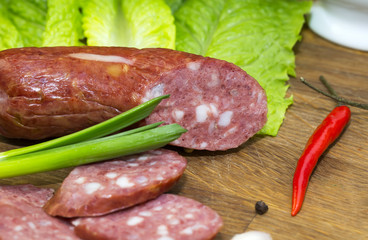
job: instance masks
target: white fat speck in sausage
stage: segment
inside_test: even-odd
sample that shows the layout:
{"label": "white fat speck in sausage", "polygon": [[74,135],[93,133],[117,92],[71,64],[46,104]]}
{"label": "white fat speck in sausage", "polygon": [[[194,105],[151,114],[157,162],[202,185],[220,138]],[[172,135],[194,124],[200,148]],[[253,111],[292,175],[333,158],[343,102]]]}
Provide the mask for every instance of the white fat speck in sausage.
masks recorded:
{"label": "white fat speck in sausage", "polygon": [[156,180],[160,181],[164,180],[164,179],[162,175],[158,175],[156,178]]}
{"label": "white fat speck in sausage", "polygon": [[215,87],[220,84],[220,80],[218,74],[219,73],[212,73],[211,75],[211,79],[212,80],[208,81],[207,86],[213,88],[211,87]]}
{"label": "white fat speck in sausage", "polygon": [[178,121],[182,120],[185,114],[184,111],[180,110],[174,110],[173,112],[173,116],[176,121]]}
{"label": "white fat speck in sausage", "polygon": [[143,155],[137,158],[139,159],[136,160],[141,161],[145,161],[149,158],[148,157],[147,155]]}
{"label": "white fat speck in sausage", "polygon": [[148,217],[152,216],[152,212],[148,211],[143,211],[139,212],[140,217],[141,216]]}
{"label": "white fat speck in sausage", "polygon": [[222,127],[226,127],[229,126],[230,123],[233,115],[233,111],[226,111],[221,114],[220,113],[220,117],[218,121],[218,125]]}
{"label": "white fat speck in sausage", "polygon": [[76,179],[75,182],[75,183],[79,184],[83,184],[85,182],[86,178],[84,177],[80,177]]}
{"label": "white fat speck in sausage", "polygon": [[23,230],[23,227],[19,225],[15,226],[14,229],[15,231],[19,231]]}
{"label": "white fat speck in sausage", "polygon": [[78,218],[72,221],[73,226],[78,226],[80,224],[81,220],[81,219]]}
{"label": "white fat speck in sausage", "polygon": [[138,176],[136,179],[137,183],[142,184],[148,183],[148,178],[145,176]]}
{"label": "white fat speck in sausage", "polygon": [[187,64],[187,68],[193,71],[198,71],[200,69],[201,65],[201,63],[199,62],[190,62],[188,63]]}
{"label": "white fat speck in sausage", "polygon": [[128,227],[129,226],[133,226],[141,223],[144,221],[144,218],[136,216],[129,218],[127,222]]}
{"label": "white fat speck in sausage", "polygon": [[161,206],[157,206],[153,208],[153,211],[160,211],[164,208]]}
{"label": "white fat speck in sausage", "polygon": [[106,177],[110,179],[113,179],[117,177],[119,175],[115,172],[109,172],[105,174],[105,178]]}
{"label": "white fat speck in sausage", "polygon": [[192,235],[193,234],[193,230],[192,227],[189,227],[184,229],[179,233],[181,234],[188,235]]}
{"label": "white fat speck in sausage", "polygon": [[158,238],[156,239],[158,240],[175,240],[175,239],[168,236],[162,236]]}
{"label": "white fat speck in sausage", "polygon": [[203,142],[200,144],[200,148],[203,149],[209,144],[207,142]]}
{"label": "white fat speck in sausage", "polygon": [[158,97],[164,95],[164,92],[165,84],[158,84],[150,89],[150,91],[147,91],[145,95],[142,100],[142,103],[150,100],[156,97]]}
{"label": "white fat speck in sausage", "polygon": [[203,104],[196,107],[196,121],[200,123],[202,123],[206,121],[208,117],[208,113],[210,110],[210,109],[207,105]]}
{"label": "white fat speck in sausage", "polygon": [[171,225],[176,225],[180,223],[180,220],[176,218],[172,218],[174,219],[170,219],[168,223]]}
{"label": "white fat speck in sausage", "polygon": [[157,228],[157,234],[160,235],[167,235],[169,234],[168,229],[166,225],[159,225]]}
{"label": "white fat speck in sausage", "polygon": [[153,166],[157,164],[157,162],[155,161],[153,161],[149,163],[149,166]]}
{"label": "white fat speck in sausage", "polygon": [[125,176],[123,176],[119,177],[116,181],[116,183],[119,187],[124,188],[129,188],[134,186],[135,184],[132,182],[131,182],[129,178]]}
{"label": "white fat speck in sausage", "polygon": [[214,117],[218,117],[218,110],[215,104],[211,103],[209,104],[211,112],[212,113]]}
{"label": "white fat speck in sausage", "polygon": [[185,214],[184,217],[188,219],[193,219],[194,217],[195,216],[191,213],[187,213],[189,214]]}
{"label": "white fat speck in sausage", "polygon": [[52,224],[52,222],[47,220],[42,220],[38,223],[42,226],[51,226]]}
{"label": "white fat speck in sausage", "polygon": [[36,225],[32,222],[28,222],[28,226],[32,229],[36,229]]}
{"label": "white fat speck in sausage", "polygon": [[92,194],[100,189],[103,186],[100,183],[96,182],[90,182],[92,183],[87,183],[84,185],[85,193],[88,194]]}
{"label": "white fat speck in sausage", "polygon": [[239,127],[235,126],[231,128],[224,133],[224,137],[226,137],[231,134],[235,133],[238,128]]}
{"label": "white fat speck in sausage", "polygon": [[71,56],[69,57],[85,60],[94,61],[109,62],[118,63],[122,63],[130,65],[133,65],[134,63],[135,62],[131,60],[120,56],[110,55],[103,55],[87,53],[72,53],[68,55]]}

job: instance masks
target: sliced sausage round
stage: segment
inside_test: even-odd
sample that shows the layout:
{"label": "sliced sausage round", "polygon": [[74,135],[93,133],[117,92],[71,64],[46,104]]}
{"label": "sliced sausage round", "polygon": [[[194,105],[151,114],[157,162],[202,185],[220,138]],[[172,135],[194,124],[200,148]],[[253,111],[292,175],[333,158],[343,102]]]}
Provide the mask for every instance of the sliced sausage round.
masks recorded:
{"label": "sliced sausage round", "polygon": [[74,221],[75,231],[78,236],[84,239],[134,240],[139,239],[178,240],[208,240],[213,239],[223,225],[221,217],[212,209],[194,200],[181,196],[170,194],[163,194],[158,198],[132,208],[114,213],[104,216],[92,218],[81,218]]}
{"label": "sliced sausage round", "polygon": [[163,149],[159,149],[135,155],[120,158],[105,162],[76,167],[65,179],[53,198],[48,201],[43,209],[49,214],[55,216],[69,217],[86,216],[94,216],[101,215],[138,204],[157,197],[161,194],[167,191],[176,183],[183,173],[187,164],[186,159],[174,151]]}
{"label": "sliced sausage round", "polygon": [[19,239],[26,240],[37,239],[74,240],[79,239],[74,233],[73,226],[66,222],[57,218],[54,218],[46,214],[42,209],[42,207],[53,194],[53,189],[39,188],[32,185],[19,185],[17,186],[0,186],[0,214],[1,218],[0,225],[0,239],[8,240],[9,239]]}

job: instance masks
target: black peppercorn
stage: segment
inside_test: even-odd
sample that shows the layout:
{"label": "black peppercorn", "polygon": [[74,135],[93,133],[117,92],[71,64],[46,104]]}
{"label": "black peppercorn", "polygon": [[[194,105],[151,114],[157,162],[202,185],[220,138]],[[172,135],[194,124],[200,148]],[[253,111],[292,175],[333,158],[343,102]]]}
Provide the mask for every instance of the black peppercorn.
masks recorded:
{"label": "black peppercorn", "polygon": [[255,205],[255,209],[258,214],[262,215],[268,211],[268,205],[266,204],[262,201],[257,201]]}

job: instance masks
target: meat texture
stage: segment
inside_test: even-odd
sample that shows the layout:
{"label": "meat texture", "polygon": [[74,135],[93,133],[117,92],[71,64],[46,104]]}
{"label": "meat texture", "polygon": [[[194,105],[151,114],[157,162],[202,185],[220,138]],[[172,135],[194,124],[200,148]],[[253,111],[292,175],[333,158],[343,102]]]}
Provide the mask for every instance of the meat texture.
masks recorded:
{"label": "meat texture", "polygon": [[13,239],[24,240],[41,239],[70,240],[79,239],[74,233],[73,226],[59,219],[47,215],[42,209],[42,207],[53,194],[53,189],[38,188],[32,185],[20,185],[16,186],[0,186],[0,214],[1,218],[0,225],[0,240],[6,240]]}
{"label": "meat texture", "polygon": [[194,200],[177,195],[167,194],[163,194],[158,198],[126,210],[124,210],[104,216],[92,218],[81,218],[73,221],[76,234],[83,239],[97,240],[101,239],[108,240],[139,240],[143,239],[158,240],[208,240],[213,238],[223,225],[221,218],[214,210]]}
{"label": "meat texture", "polygon": [[146,123],[161,121],[180,124],[189,131],[171,144],[193,149],[224,150],[238,147],[262,128],[266,121],[267,109],[266,94],[257,81],[240,68],[229,62],[168,49],[140,49],[116,47],[51,47],[47,48],[30,48],[10,49],[0,52],[0,134],[10,138],[40,139],[64,135],[87,127],[112,117],[159,95],[170,94],[170,98],[163,101],[151,116],[146,119]]}
{"label": "meat texture", "polygon": [[48,201],[44,208],[47,213],[54,216],[70,217],[85,216],[94,216],[101,215],[138,204],[157,197],[161,194],[169,190],[177,181],[183,173],[187,163],[185,158],[181,156],[176,152],[164,149],[160,149],[146,152],[138,155],[129,156],[105,162],[76,167],[63,182],[53,198]]}

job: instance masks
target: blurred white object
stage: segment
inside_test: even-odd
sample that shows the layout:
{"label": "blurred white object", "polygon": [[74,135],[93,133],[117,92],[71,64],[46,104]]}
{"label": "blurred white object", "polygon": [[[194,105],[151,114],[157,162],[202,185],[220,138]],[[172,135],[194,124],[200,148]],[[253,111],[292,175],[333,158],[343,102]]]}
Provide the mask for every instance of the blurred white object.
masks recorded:
{"label": "blurred white object", "polygon": [[368,51],[368,0],[316,0],[312,7],[309,22],[309,27],[317,34],[335,43],[348,47],[360,50]]}
{"label": "blurred white object", "polygon": [[237,234],[230,240],[272,240],[272,239],[271,235],[265,232],[257,231],[249,231],[241,234]]}

